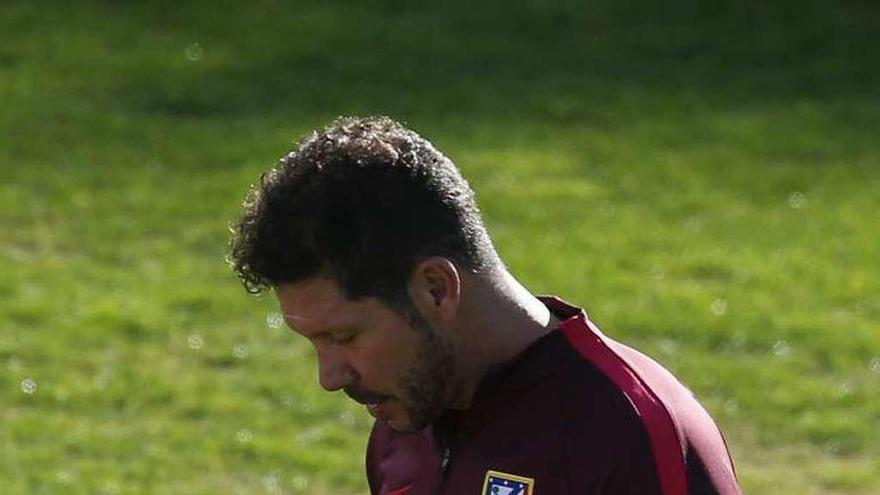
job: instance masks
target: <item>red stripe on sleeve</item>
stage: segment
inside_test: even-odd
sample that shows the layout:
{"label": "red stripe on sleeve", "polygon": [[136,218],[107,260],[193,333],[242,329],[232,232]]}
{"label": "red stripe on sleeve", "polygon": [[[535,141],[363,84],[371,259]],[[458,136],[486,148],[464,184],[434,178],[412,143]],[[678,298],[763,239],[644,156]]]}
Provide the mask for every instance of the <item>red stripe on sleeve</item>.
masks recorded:
{"label": "red stripe on sleeve", "polygon": [[559,328],[579,353],[601,371],[619,388],[624,392],[634,406],[647,432],[651,445],[663,495],[687,495],[687,478],[683,453],[677,432],[670,413],[659,399],[642,381],[630,366],[603,341],[601,332],[587,321],[583,314],[563,322]]}
{"label": "red stripe on sleeve", "polygon": [[402,488],[389,492],[383,495],[406,495],[410,493],[411,485],[409,485]]}

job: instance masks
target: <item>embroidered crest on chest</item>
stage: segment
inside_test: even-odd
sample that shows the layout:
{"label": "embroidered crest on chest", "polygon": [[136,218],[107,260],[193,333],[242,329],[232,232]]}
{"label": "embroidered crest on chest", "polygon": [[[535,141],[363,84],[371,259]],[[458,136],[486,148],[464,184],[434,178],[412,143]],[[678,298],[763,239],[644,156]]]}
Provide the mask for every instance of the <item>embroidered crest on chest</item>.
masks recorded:
{"label": "embroidered crest on chest", "polygon": [[534,479],[511,474],[490,470],[487,471],[481,495],[533,495],[533,491],[535,483]]}

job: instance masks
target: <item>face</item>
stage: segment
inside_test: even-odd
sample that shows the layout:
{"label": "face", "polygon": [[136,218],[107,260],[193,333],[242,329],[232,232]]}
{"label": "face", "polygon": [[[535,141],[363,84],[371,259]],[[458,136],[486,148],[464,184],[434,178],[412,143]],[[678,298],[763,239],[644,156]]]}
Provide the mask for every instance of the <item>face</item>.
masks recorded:
{"label": "face", "polygon": [[347,299],[334,281],[328,278],[315,278],[279,286],[275,291],[288,326],[308,339],[316,349],[319,368],[319,383],[328,391],[342,390],[355,401],[365,405],[373,416],[399,431],[416,431],[431,423],[443,412],[453,393],[454,355],[451,342],[427,323],[414,309],[406,316],[376,298],[364,298],[354,301]]}

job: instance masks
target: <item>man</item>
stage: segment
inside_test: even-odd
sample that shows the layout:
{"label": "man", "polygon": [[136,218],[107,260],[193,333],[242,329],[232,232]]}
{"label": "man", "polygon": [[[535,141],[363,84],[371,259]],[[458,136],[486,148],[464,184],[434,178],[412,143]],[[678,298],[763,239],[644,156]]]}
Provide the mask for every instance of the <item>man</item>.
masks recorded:
{"label": "man", "polygon": [[603,335],[580,310],[554,297],[536,298],[508,272],[498,256],[481,219],[473,193],[452,162],[420,136],[388,118],[344,118],[308,138],[261,179],[246,201],[231,244],[230,262],[250,293],[273,289],[288,325],[311,341],[317,352],[320,385],[329,391],[342,390],[376,417],[365,460],[371,492],[384,495],[462,494],[739,494],[732,463],[718,428],[686,388],[653,360]]}

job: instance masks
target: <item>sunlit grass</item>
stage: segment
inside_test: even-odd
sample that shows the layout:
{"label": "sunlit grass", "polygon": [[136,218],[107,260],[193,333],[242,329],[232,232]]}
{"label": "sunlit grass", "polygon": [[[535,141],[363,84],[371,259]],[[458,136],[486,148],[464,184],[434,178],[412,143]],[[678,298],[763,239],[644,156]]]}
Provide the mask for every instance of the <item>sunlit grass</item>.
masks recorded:
{"label": "sunlit grass", "polygon": [[363,449],[371,420],[359,407],[316,386],[312,351],[278,324],[272,298],[248,298],[224,264],[227,228],[248,185],[306,131],[341,113],[388,113],[409,123],[453,157],[472,181],[496,244],[510,268],[535,292],[553,292],[584,306],[606,332],[651,353],[679,375],[700,397],[724,429],[748,493],[876,493],[880,488],[880,270],[876,212],[880,206],[878,68],[867,62],[877,41],[876,8],[856,2],[832,7],[821,1],[710,13],[684,1],[659,9],[646,1],[636,16],[611,4],[583,11],[579,5],[415,8],[379,2],[352,9],[303,4],[293,8],[266,1],[249,8],[88,5],[75,9],[8,3],[0,7],[0,335],[0,480],[3,493],[364,493]]}

